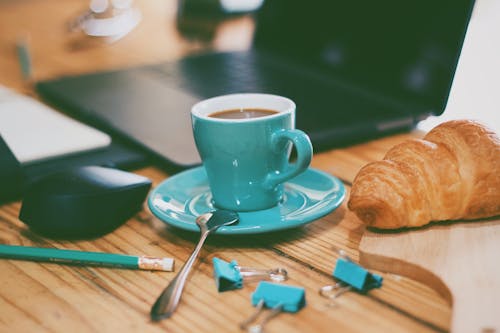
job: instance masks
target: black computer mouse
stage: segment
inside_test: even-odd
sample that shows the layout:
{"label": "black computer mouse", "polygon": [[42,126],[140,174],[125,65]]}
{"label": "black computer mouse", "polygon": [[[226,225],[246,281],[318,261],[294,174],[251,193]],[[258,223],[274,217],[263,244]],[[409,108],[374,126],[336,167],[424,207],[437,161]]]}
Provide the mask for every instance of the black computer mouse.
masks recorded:
{"label": "black computer mouse", "polygon": [[25,191],[19,218],[34,231],[44,236],[60,239],[83,239],[101,236],[115,229],[126,221],[141,208],[151,186],[151,182],[148,178],[131,173],[115,169],[95,166],[85,166],[54,173],[43,177],[27,186]]}
{"label": "black computer mouse", "polygon": [[21,194],[25,178],[23,170],[20,163],[12,152],[0,134],[0,203],[11,201],[19,198]]}

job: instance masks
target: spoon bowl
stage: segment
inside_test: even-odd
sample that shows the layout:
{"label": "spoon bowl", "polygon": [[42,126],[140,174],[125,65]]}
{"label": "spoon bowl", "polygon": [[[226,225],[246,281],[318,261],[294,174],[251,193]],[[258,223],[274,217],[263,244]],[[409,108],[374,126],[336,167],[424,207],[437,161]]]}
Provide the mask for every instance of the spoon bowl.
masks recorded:
{"label": "spoon bowl", "polygon": [[196,219],[196,223],[200,230],[200,238],[196,247],[191,255],[174,279],[169,284],[160,295],[153,306],[150,315],[152,320],[157,321],[172,316],[177,307],[180,300],[185,283],[190,270],[198,255],[205,241],[209,234],[216,231],[219,227],[231,225],[237,223],[239,219],[238,215],[236,212],[224,210],[218,210],[211,212],[200,215]]}
{"label": "spoon bowl", "polygon": [[202,232],[204,227],[210,232],[216,231],[219,227],[231,225],[237,222],[239,218],[238,214],[236,212],[225,210],[218,210],[203,214],[197,217],[196,223]]}

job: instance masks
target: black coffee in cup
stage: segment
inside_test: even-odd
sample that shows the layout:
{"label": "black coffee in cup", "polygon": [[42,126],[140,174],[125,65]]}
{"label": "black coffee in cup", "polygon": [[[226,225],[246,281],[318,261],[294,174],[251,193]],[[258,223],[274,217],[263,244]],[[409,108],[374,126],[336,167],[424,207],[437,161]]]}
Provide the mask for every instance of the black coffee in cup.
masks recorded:
{"label": "black coffee in cup", "polygon": [[208,115],[209,117],[221,119],[246,119],[263,117],[273,115],[278,113],[278,111],[266,109],[250,108],[243,108],[241,109],[232,109],[214,112]]}

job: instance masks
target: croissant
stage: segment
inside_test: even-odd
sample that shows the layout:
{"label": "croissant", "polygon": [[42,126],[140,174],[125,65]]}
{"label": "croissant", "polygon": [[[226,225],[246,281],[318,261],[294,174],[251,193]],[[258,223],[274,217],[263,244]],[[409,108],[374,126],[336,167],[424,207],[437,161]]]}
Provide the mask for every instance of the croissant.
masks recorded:
{"label": "croissant", "polygon": [[484,218],[500,214],[500,140],[491,130],[476,122],[468,120],[457,120],[443,123],[433,129],[422,139],[412,139],[395,146],[388,151],[382,161],[372,162],[363,167],[355,177],[347,206],[365,223],[376,228],[387,229],[422,226],[432,221]]}

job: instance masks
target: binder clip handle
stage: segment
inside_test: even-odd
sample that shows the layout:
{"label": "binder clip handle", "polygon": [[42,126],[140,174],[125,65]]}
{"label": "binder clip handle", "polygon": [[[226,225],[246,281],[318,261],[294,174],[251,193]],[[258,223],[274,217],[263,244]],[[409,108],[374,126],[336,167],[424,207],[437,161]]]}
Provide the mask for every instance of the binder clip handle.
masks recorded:
{"label": "binder clip handle", "polygon": [[280,313],[282,312],[283,306],[281,303],[271,309],[271,311],[259,322],[255,324],[250,326],[251,323],[255,321],[262,311],[263,311],[265,302],[262,298],[256,306],[256,310],[251,316],[241,323],[240,322],[240,327],[242,330],[246,330],[251,333],[259,333],[263,332],[264,325]]}
{"label": "binder clip handle", "polygon": [[270,280],[274,282],[282,282],[288,279],[288,274],[286,270],[282,268],[264,269],[259,269],[247,267],[242,267],[234,260],[227,262],[214,256],[213,260],[214,276],[218,291],[220,292],[242,288],[243,284],[243,280]]}
{"label": "binder clip handle", "polygon": [[243,279],[255,280],[259,280],[268,279],[274,282],[282,282],[288,279],[288,274],[286,270],[282,268],[264,269],[259,269],[248,267],[234,266],[240,273]]}
{"label": "binder clip handle", "polygon": [[[261,281],[252,295],[252,303],[256,308],[256,310],[250,317],[240,324],[240,328],[245,329],[249,328],[249,332],[256,333],[262,332],[265,323],[266,323],[281,312],[286,312],[295,313],[302,309],[306,304],[304,288],[280,284],[273,283],[266,281]],[[272,309],[261,321],[254,325],[250,326],[248,325],[256,320],[265,307]]]}
{"label": "binder clip handle", "polygon": [[327,285],[320,288],[319,292],[320,296],[321,296],[328,299],[330,301],[326,304],[329,306],[337,306],[338,304],[336,301],[337,298],[343,294],[353,289],[352,288],[352,287],[339,282],[333,285]]}

